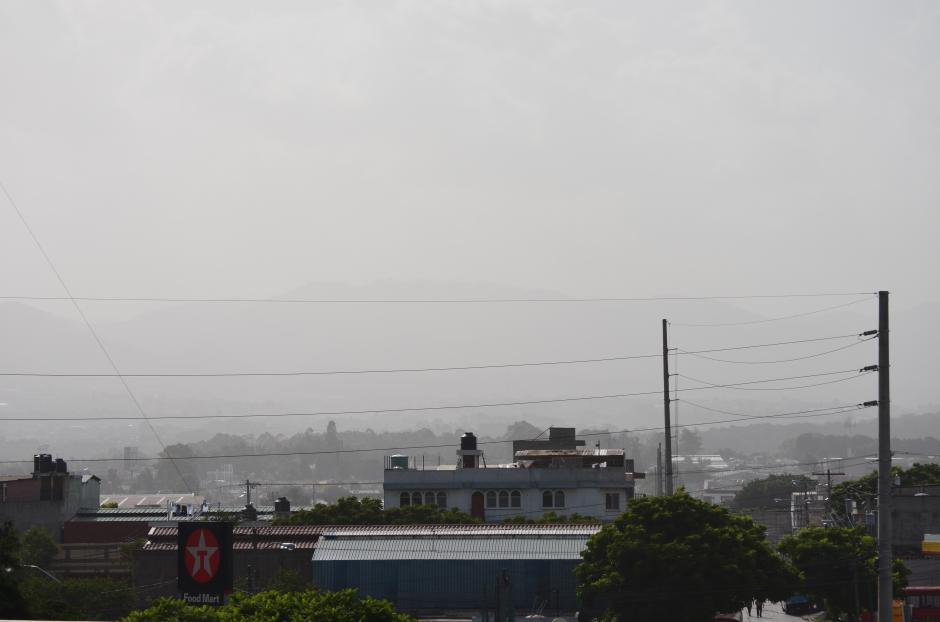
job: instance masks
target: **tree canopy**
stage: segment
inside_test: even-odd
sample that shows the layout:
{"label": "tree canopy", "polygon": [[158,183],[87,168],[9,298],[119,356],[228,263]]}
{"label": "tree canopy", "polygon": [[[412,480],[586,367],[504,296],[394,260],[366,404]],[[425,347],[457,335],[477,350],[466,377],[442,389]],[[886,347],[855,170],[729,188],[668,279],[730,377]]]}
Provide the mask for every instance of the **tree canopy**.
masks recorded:
{"label": "tree canopy", "polygon": [[21,550],[20,555],[22,564],[31,564],[46,568],[56,556],[60,550],[58,545],[45,529],[35,526],[26,530],[21,537]]}
{"label": "tree canopy", "polygon": [[0,618],[14,618],[23,617],[25,610],[25,604],[18,586],[17,573],[20,563],[20,542],[18,534],[11,522],[5,522],[0,525]]}
{"label": "tree canopy", "polygon": [[736,495],[733,501],[733,506],[740,509],[764,509],[789,507],[790,496],[792,492],[801,492],[804,488],[804,484],[809,489],[813,489],[815,482],[804,475],[772,474],[767,477],[746,483]]}
{"label": "tree canopy", "polygon": [[780,600],[789,595],[797,579],[794,569],[768,545],[763,528],[748,517],[733,515],[726,510],[680,492],[672,496],[639,498],[633,501],[626,512],[591,538],[576,573],[579,594],[588,607],[602,611],[608,620],[659,619],[668,610],[670,619],[682,622],[707,622],[718,612],[739,610],[754,599]]}
{"label": "tree canopy", "polygon": [[381,524],[396,525],[419,524],[460,524],[477,523],[481,521],[455,508],[446,509],[433,505],[413,505],[397,508],[382,509],[381,500],[370,498],[343,497],[334,504],[319,504],[308,510],[297,510],[289,518],[276,520],[274,524],[341,525],[376,525]]}
{"label": "tree canopy", "polygon": [[[863,528],[808,527],[784,538],[779,545],[779,550],[801,572],[801,591],[815,597],[826,604],[827,611],[833,616],[848,614],[855,619],[862,610],[874,610],[877,579],[877,547],[875,538],[867,534]],[[906,585],[909,571],[901,560],[895,559],[893,569],[894,586],[897,591]]]}
{"label": "tree canopy", "polygon": [[[845,504],[846,500],[852,500],[863,510],[875,508],[874,500],[877,494],[878,482],[877,472],[874,471],[857,479],[841,483],[833,487],[830,503],[833,511],[839,514],[845,514],[846,510]],[[934,485],[940,485],[940,464],[924,464],[916,463],[906,470],[900,467],[892,467],[892,479],[899,479],[901,487],[908,487]]]}
{"label": "tree canopy", "polygon": [[414,622],[414,618],[397,612],[389,601],[368,598],[356,599],[355,590],[346,590],[334,592],[309,590],[301,592],[284,592],[268,591],[253,595],[235,594],[229,603],[221,607],[193,606],[174,598],[157,599],[148,609],[130,613],[123,622]]}
{"label": "tree canopy", "polygon": [[596,524],[601,522],[599,518],[574,513],[566,515],[560,515],[550,511],[536,518],[528,518],[523,515],[512,516],[503,520],[502,524]]}

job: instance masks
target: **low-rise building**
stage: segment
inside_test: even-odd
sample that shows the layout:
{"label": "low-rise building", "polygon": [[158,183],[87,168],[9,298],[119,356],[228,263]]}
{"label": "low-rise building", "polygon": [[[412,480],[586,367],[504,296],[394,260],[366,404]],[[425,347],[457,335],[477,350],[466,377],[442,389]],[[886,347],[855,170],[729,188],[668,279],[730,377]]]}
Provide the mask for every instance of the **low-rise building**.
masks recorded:
{"label": "low-rise building", "polygon": [[518,516],[536,519],[550,512],[562,515],[578,514],[609,521],[624,511],[628,502],[634,495],[634,479],[644,475],[633,473],[633,461],[625,458],[623,449],[584,448],[584,441],[576,441],[574,428],[551,428],[548,440],[515,441],[513,463],[488,466],[474,434],[468,432],[462,436],[456,464],[426,467],[412,463],[407,455],[395,455],[386,457],[384,476],[384,502],[386,508],[425,504],[458,509],[490,523]]}
{"label": "low-rise building", "polygon": [[62,458],[53,460],[51,454],[39,454],[34,457],[33,473],[28,475],[0,476],[0,521],[11,521],[17,530],[24,531],[31,527],[43,527],[56,541],[61,541],[63,524],[83,509],[97,508],[99,504],[100,480],[97,476],[69,473],[66,463]]}
{"label": "low-rise building", "polygon": [[599,530],[599,525],[566,525],[451,525],[361,526],[324,528],[313,550],[313,578],[317,587],[329,590],[356,588],[360,595],[391,600],[398,610],[420,615],[463,619],[497,609],[499,602],[519,616],[530,614],[571,619],[578,608],[574,571],[589,538]]}

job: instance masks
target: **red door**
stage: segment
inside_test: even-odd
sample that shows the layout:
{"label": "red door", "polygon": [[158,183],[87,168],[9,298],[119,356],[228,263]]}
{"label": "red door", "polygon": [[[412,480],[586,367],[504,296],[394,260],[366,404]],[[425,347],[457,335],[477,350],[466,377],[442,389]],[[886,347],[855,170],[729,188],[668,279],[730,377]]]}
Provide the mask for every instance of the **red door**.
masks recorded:
{"label": "red door", "polygon": [[478,491],[473,493],[471,500],[471,516],[485,521],[484,497],[483,493]]}

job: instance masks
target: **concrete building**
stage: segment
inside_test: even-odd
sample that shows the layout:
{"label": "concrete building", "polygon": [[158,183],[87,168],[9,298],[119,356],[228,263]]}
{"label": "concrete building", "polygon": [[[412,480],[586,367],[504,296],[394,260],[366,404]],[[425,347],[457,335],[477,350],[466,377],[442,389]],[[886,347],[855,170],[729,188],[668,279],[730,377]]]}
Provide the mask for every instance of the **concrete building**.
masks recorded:
{"label": "concrete building", "polygon": [[100,480],[97,476],[72,474],[68,472],[66,462],[61,459],[54,460],[50,454],[34,455],[34,467],[32,475],[0,476],[0,521],[11,521],[18,530],[23,531],[34,526],[43,527],[56,541],[62,541],[63,524],[83,509],[97,508],[99,504]]}
{"label": "concrete building", "polygon": [[590,537],[600,529],[598,525],[450,525],[325,527],[313,551],[313,575],[316,586],[329,591],[355,587],[360,595],[391,600],[398,610],[418,615],[465,619],[496,608],[498,599],[509,603],[517,616],[532,614],[571,619],[578,608],[573,572]]}
{"label": "concrete building", "polygon": [[892,506],[892,541],[896,553],[917,554],[922,552],[925,535],[940,533],[940,485],[932,485],[900,488],[893,489]]}
{"label": "concrete building", "polygon": [[575,513],[609,521],[624,511],[628,502],[634,495],[634,479],[644,475],[633,473],[633,460],[626,460],[622,449],[583,448],[584,441],[576,441],[574,428],[551,428],[548,440],[515,441],[513,463],[488,466],[474,434],[467,432],[461,439],[455,465],[426,466],[413,463],[407,455],[386,456],[384,475],[384,502],[386,508],[420,504],[428,504],[458,509],[489,522],[498,522],[517,515],[535,519],[549,512],[566,515]]}

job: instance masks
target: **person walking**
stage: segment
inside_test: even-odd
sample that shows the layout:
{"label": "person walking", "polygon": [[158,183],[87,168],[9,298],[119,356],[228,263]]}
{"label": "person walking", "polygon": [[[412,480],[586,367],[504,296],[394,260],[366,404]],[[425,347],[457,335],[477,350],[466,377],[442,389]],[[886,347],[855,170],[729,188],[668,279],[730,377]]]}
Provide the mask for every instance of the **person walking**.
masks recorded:
{"label": "person walking", "polygon": [[756,602],[756,609],[757,617],[762,617],[763,603],[763,601],[759,600],[757,601]]}
{"label": "person walking", "polygon": [[751,617],[752,609],[752,601],[748,601],[747,605],[746,606],[749,619]]}

